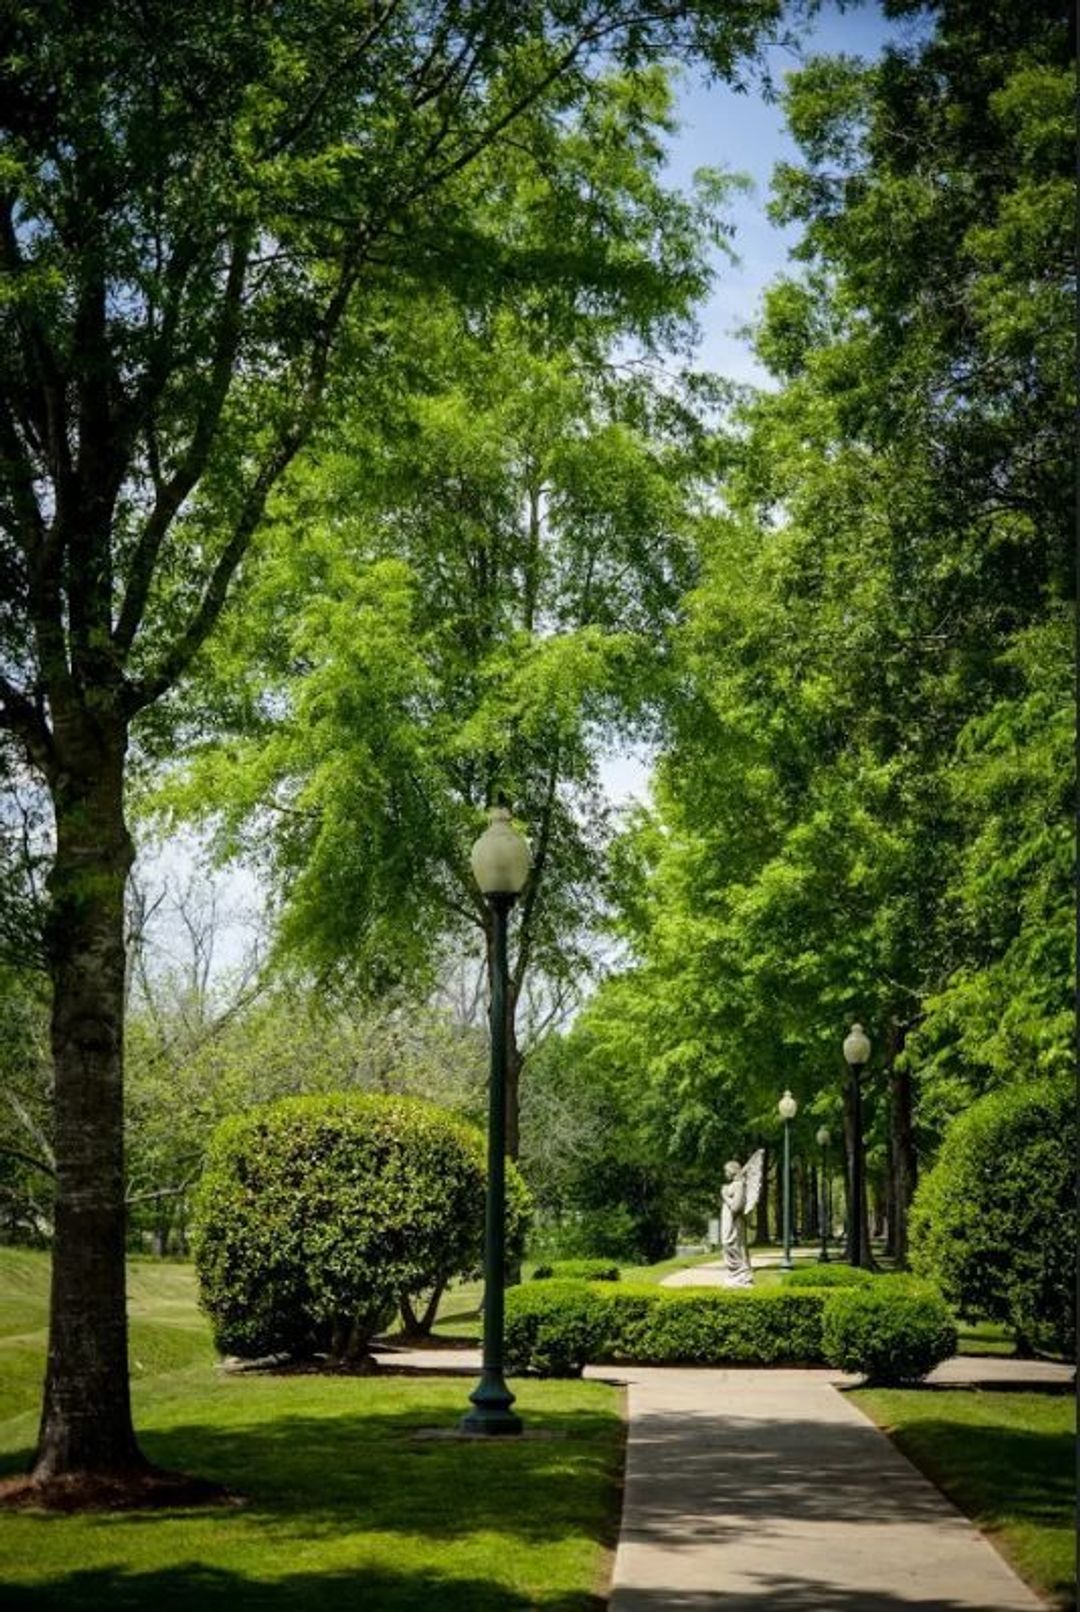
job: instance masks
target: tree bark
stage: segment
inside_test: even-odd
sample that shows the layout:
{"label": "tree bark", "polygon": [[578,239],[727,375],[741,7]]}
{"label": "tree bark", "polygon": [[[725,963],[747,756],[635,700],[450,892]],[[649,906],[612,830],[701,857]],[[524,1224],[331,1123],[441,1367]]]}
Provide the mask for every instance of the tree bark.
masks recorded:
{"label": "tree bark", "polygon": [[57,851],[49,880],[50,909],[46,940],[52,987],[51,1042],[55,1073],[56,1193],[48,1363],[37,1451],[32,1475],[35,1482],[76,1475],[122,1480],[148,1470],[134,1436],[130,1409],[125,1282],[125,1221],[123,1171],[123,1016],[125,980],[124,893],[133,853],[123,810],[123,772],[127,735],[121,724],[87,718],[72,746],[62,746],[53,789]]}
{"label": "tree bark", "polygon": [[917,1156],[914,1137],[913,1102],[913,1085],[910,1071],[893,1064],[889,1072],[891,1196],[894,1220],[891,1232],[892,1252],[899,1266],[906,1267],[908,1260],[908,1228],[910,1209],[917,1181]]}
{"label": "tree bark", "polygon": [[755,1239],[757,1243],[767,1244],[769,1240],[769,1179],[770,1157],[767,1145],[764,1150],[761,1189],[756,1212],[756,1222]]}
{"label": "tree bark", "polygon": [[[844,1175],[845,1221],[845,1260],[851,1263],[854,1253],[853,1229],[856,1207],[853,1202],[852,1183],[853,1179],[854,1129],[850,1081],[844,1081],[843,1111],[846,1164]],[[857,1207],[860,1215],[862,1264],[868,1268],[874,1268],[871,1243],[864,1146],[864,1162],[862,1203]]]}

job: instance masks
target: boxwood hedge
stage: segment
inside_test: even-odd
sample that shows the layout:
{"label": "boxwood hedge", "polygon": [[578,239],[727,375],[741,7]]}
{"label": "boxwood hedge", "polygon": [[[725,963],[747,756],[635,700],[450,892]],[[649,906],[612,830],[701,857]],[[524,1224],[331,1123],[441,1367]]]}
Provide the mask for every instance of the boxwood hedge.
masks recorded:
{"label": "boxwood hedge", "polygon": [[512,1368],[547,1375],[577,1375],[584,1364],[606,1361],[647,1364],[722,1365],[835,1365],[882,1382],[915,1380],[956,1349],[955,1325],[939,1293],[927,1284],[897,1276],[828,1289],[798,1286],[739,1290],[648,1287],[551,1280],[508,1291],[506,1298],[508,1360]]}

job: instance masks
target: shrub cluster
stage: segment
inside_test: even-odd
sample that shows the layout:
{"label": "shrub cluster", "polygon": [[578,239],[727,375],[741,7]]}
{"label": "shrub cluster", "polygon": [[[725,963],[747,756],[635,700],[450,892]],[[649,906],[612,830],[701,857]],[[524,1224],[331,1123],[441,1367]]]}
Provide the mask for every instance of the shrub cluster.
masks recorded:
{"label": "shrub cluster", "polygon": [[616,1282],[620,1280],[621,1273],[617,1264],[600,1259],[565,1259],[538,1264],[533,1272],[533,1280],[575,1280]]}
{"label": "shrub cluster", "polygon": [[652,1364],[733,1365],[829,1364],[868,1376],[877,1383],[917,1380],[956,1349],[956,1328],[940,1294],[930,1286],[900,1276],[875,1279],[815,1290],[805,1286],[742,1290],[687,1289],[550,1281],[509,1290],[506,1300],[508,1362],[514,1370],[531,1370],[541,1375],[577,1375],[584,1364],[604,1360]]}
{"label": "shrub cluster", "polygon": [[1021,1343],[1054,1345],[1070,1355],[1075,1346],[1074,1278],[1076,1243],[1074,1161],[1076,1142],[1075,1092],[1069,1079],[1029,1082],[986,1095],[955,1120],[949,1128],[935,1166],[919,1185],[912,1213],[911,1238],[913,1266],[939,1284],[946,1298],[961,1314],[995,1320],[1009,1325]]}
{"label": "shrub cluster", "polygon": [[787,1287],[801,1287],[818,1289],[869,1285],[875,1280],[874,1273],[864,1268],[836,1263],[830,1263],[807,1267],[798,1267],[782,1276],[783,1285]]}
{"label": "shrub cluster", "polygon": [[[401,1297],[415,1295],[451,1277],[473,1275],[481,1262],[486,1178],[482,1133],[431,1105],[413,1099],[352,1093],[286,1098],[226,1119],[211,1142],[195,1210],[195,1257],[202,1305],[209,1315],[219,1350],[251,1358],[280,1352],[299,1357],[319,1352],[350,1358],[362,1355]],[[528,1216],[528,1196],[516,1170],[508,1169],[508,1246],[520,1250]]]}
{"label": "shrub cluster", "polygon": [[868,1286],[849,1286],[831,1294],[825,1307],[822,1340],[826,1362],[842,1370],[860,1373],[874,1384],[897,1384],[919,1380],[956,1351],[957,1327],[942,1295],[929,1284],[916,1284],[905,1278],[885,1276]]}
{"label": "shrub cluster", "polygon": [[508,1368],[517,1371],[530,1370],[543,1377],[579,1377],[584,1365],[603,1356],[606,1333],[605,1305],[594,1288],[583,1282],[569,1282],[550,1279],[512,1288],[506,1294],[505,1355]]}

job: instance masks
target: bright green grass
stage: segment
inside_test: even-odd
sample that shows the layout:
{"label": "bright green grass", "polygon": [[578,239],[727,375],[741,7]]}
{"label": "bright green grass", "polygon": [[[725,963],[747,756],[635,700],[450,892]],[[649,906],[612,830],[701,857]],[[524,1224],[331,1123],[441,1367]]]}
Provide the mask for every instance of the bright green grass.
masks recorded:
{"label": "bright green grass", "polygon": [[[417,1429],[454,1426],[467,1404],[468,1378],[387,1375],[379,1378],[231,1377],[218,1373],[188,1267],[136,1261],[131,1269],[133,1396],[141,1443],[155,1463],[216,1479],[247,1498],[241,1507],[77,1516],[0,1513],[0,1606],[60,1612],[97,1612],[102,1607],[170,1612],[323,1612],[335,1606],[385,1612],[432,1607],[449,1612],[580,1612],[603,1605],[621,1464],[622,1425],[617,1391],[600,1383],[521,1383],[519,1405],[530,1429],[559,1435],[549,1439],[484,1443],[416,1440]],[[46,1261],[43,1255],[0,1249],[0,1373],[5,1399],[0,1422],[0,1473],[19,1472],[29,1460],[36,1424],[44,1342]]]}
{"label": "bright green grass", "polygon": [[1075,1607],[1075,1403],[1070,1393],[954,1389],[924,1390],[859,1389],[850,1394],[859,1407],[892,1436],[900,1449],[994,1540],[1022,1576],[1060,1607]]}

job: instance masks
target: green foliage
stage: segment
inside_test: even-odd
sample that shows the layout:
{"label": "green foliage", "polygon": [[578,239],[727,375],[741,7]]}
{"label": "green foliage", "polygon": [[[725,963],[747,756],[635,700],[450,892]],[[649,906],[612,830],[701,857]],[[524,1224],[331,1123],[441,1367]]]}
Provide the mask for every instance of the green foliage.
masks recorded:
{"label": "green foliage", "polygon": [[[399,1297],[413,1295],[451,1277],[475,1275],[481,1260],[485,1175],[481,1134],[429,1105],[411,1099],[350,1095],[287,1098],[226,1120],[214,1136],[197,1196],[194,1238],[201,1295],[220,1350],[251,1357],[280,1351],[300,1356],[324,1349],[341,1356],[362,1354]],[[521,1247],[528,1210],[527,1193],[512,1168],[508,1173],[508,1239],[511,1250]]]}
{"label": "green foliage", "polygon": [[779,1288],[739,1291],[621,1287],[605,1295],[606,1327],[605,1351],[611,1358],[642,1363],[718,1365],[814,1364],[821,1360],[821,1323],[825,1300],[822,1294],[801,1291],[789,1293]]}
{"label": "green foliage", "polygon": [[547,1375],[602,1359],[659,1364],[809,1364],[821,1361],[821,1327],[825,1296],[814,1292],[785,1293],[778,1289],[736,1292],[603,1284],[543,1282],[507,1292],[507,1335],[515,1337],[515,1363]]}
{"label": "green foliage", "polygon": [[607,1314],[597,1295],[585,1282],[553,1280],[513,1287],[506,1293],[505,1344],[507,1366],[512,1370],[528,1370],[545,1377],[579,1377],[584,1366],[602,1356],[606,1336]]}
{"label": "green foliage", "polygon": [[825,1307],[822,1334],[823,1355],[829,1364],[844,1371],[858,1372],[874,1384],[897,1384],[920,1380],[942,1361],[956,1352],[957,1332],[955,1321],[942,1295],[930,1284],[914,1284],[908,1279],[885,1276],[868,1285],[844,1289],[831,1295]]}
{"label": "green foliage", "polygon": [[[1073,55],[1060,5],[989,0],[982,6],[934,6],[926,33],[876,62],[815,60],[788,78],[784,99],[800,155],[778,171],[773,213],[800,233],[792,272],[767,294],[757,349],[777,383],[733,408],[724,444],[722,510],[699,528],[701,567],[674,650],[678,691],[649,811],[638,813],[615,850],[615,926],[627,960],[588,1004],[574,1031],[635,1098],[642,1125],[674,1163],[711,1156],[726,1125],[732,1154],[771,1136],[778,1068],[804,1107],[840,1133],[841,1035],[855,1017],[876,1043],[864,1105],[873,1179],[891,1168],[898,1202],[913,1176],[909,1137],[932,1154],[950,1117],[988,1087],[1066,1066],[1072,1056],[1074,715],[1070,632],[1074,538],[1070,496],[1076,395],[1070,368],[1073,153],[1063,134]],[[886,1094],[881,1065],[900,1080]]]}
{"label": "green foliage", "polygon": [[561,1280],[605,1281],[614,1282],[620,1280],[620,1268],[616,1265],[602,1260],[580,1259],[568,1259],[537,1265],[533,1272],[533,1280],[537,1281],[550,1279]]}
{"label": "green foliage", "polygon": [[1076,1238],[1074,1161],[1076,1146],[1075,1092],[1070,1078],[1024,1083],[988,1094],[952,1122],[933,1170],[919,1184],[913,1218],[913,1258],[916,1268],[933,1277],[959,1313],[1006,1322],[1027,1345],[1042,1342],[1070,1353],[1075,1341],[1074,1291]]}
{"label": "green foliage", "polygon": [[799,1267],[783,1275],[782,1282],[783,1287],[812,1288],[817,1289],[866,1286],[874,1282],[876,1278],[872,1272],[863,1268],[832,1263],[811,1267]]}

